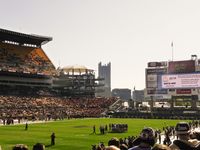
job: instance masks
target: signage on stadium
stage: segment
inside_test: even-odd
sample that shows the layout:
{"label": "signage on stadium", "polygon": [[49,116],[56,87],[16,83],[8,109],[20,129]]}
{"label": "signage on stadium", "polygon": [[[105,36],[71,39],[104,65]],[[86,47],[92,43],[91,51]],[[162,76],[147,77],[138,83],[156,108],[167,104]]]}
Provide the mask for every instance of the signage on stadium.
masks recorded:
{"label": "signage on stadium", "polygon": [[195,71],[198,72],[200,72],[200,66],[198,65],[195,66]]}
{"label": "signage on stadium", "polygon": [[179,94],[191,94],[191,89],[176,89],[176,93]]}
{"label": "signage on stadium", "polygon": [[157,82],[155,81],[147,81],[147,88],[157,88]]}
{"label": "signage on stadium", "polygon": [[[167,72],[167,68],[161,68],[151,69],[147,68],[146,71],[146,88],[150,90],[153,90],[149,88],[152,88],[157,89],[158,87],[158,75],[163,74],[165,74]],[[156,91],[155,92],[156,94]]]}
{"label": "signage on stadium", "polygon": [[168,92],[168,90],[166,89],[156,89],[154,90],[147,90],[147,94],[167,94]]}
{"label": "signage on stadium", "polygon": [[146,73],[149,74],[160,74],[167,73],[167,68],[157,68],[155,69],[146,69]]}
{"label": "signage on stadium", "polygon": [[186,60],[184,61],[173,61],[169,62],[168,71],[168,73],[190,73],[195,72],[195,61],[193,60]]}
{"label": "signage on stadium", "polygon": [[147,75],[147,81],[157,81],[157,75],[155,74],[151,74]]}
{"label": "signage on stadium", "polygon": [[156,100],[162,100],[171,99],[171,96],[169,95],[158,95],[156,94],[152,96],[147,96],[146,95],[145,100],[153,100],[151,99]]}
{"label": "signage on stadium", "polygon": [[183,111],[183,114],[196,114],[198,112],[196,111]]}
{"label": "signage on stadium", "polygon": [[148,63],[148,67],[156,67],[167,66],[167,62],[163,61],[165,62],[150,62]]}
{"label": "signage on stadium", "polygon": [[168,89],[173,88],[171,89],[176,88],[199,88],[200,86],[200,73],[195,73],[197,74],[177,74],[165,75],[161,75],[159,80],[162,80],[160,81],[158,86],[161,88]]}

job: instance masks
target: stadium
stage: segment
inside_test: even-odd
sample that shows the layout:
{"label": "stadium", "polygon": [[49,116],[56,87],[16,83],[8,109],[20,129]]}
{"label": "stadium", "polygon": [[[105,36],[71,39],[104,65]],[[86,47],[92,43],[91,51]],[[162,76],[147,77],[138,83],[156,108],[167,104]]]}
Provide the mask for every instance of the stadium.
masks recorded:
{"label": "stadium", "polygon": [[[42,49],[42,45],[48,43],[53,38],[42,36],[25,34],[1,29],[0,32],[0,37],[1,41],[0,46],[1,67],[0,74],[0,84],[1,104],[6,105],[1,111],[1,118],[4,123],[10,123],[10,120],[15,119],[22,120],[26,118],[37,119],[41,120],[41,119],[77,117],[99,117],[104,112],[106,107],[105,104],[111,104],[117,99],[113,98],[103,99],[105,98],[95,98],[95,88],[99,86],[96,82],[101,79],[95,79],[94,70],[81,66],[70,66],[56,69],[49,58]],[[73,108],[75,103],[80,106],[80,110]],[[88,106],[82,110],[80,105]],[[58,114],[52,114],[55,110]],[[15,105],[15,103],[19,103],[19,105]],[[100,108],[96,108],[100,106]],[[12,111],[12,113],[8,113]]]}
{"label": "stadium", "polygon": [[[130,108],[125,112],[120,112],[114,113],[114,117],[147,118],[172,119],[187,119],[196,120],[200,119],[199,112],[200,114],[199,99],[199,60],[196,55],[191,55],[191,59],[187,60],[175,61],[150,62],[146,65],[149,66],[145,69],[146,87],[144,91],[144,99],[137,101],[129,101]],[[141,104],[144,102],[148,103],[148,105],[142,106]]]}
{"label": "stadium", "polygon": [[[95,93],[103,86],[100,81],[104,79],[95,78],[95,73],[93,69],[89,69],[84,66],[68,66],[61,68],[56,68],[51,61],[42,48],[43,45],[53,40],[53,38],[44,36],[21,33],[4,29],[0,29],[0,116],[0,123],[2,127],[0,131],[3,134],[1,138],[3,149],[11,149],[12,145],[23,143],[32,146],[40,139],[47,149],[86,149],[91,148],[95,150],[100,146],[101,150],[105,148],[103,143],[107,143],[113,136],[113,134],[120,137],[123,133],[125,137],[121,142],[129,147],[133,146],[135,137],[128,137],[133,133],[138,136],[142,127],[147,126],[152,126],[161,129],[167,126],[172,130],[166,130],[171,134],[173,130],[172,126],[181,119],[188,119],[187,121],[192,119],[191,126],[199,127],[199,122],[193,120],[198,120],[200,110],[197,105],[198,99],[198,91],[195,86],[185,87],[166,87],[166,83],[173,73],[184,73],[185,76],[194,75],[191,78],[192,81],[197,80],[198,76],[195,64],[196,60],[190,60],[185,63],[179,62],[169,62],[169,65],[165,65],[166,63],[150,63],[146,71],[146,88],[145,101],[149,102],[151,107],[145,110],[139,110],[138,107],[130,107],[129,109],[123,106],[123,100],[118,97],[95,97]],[[49,134],[55,130],[59,140],[58,144],[48,145],[48,141],[45,134]],[[171,104],[171,108],[158,108],[154,106],[154,102],[166,102]],[[167,124],[160,124],[161,120],[125,119],[120,119],[123,118],[167,119],[175,119],[173,120],[167,120]],[[176,63],[181,64],[181,72],[173,72],[173,64],[177,67]],[[177,100],[182,106],[187,102],[192,102],[186,107],[177,107],[174,105]],[[22,137],[26,136],[22,141],[17,137],[11,141],[11,134]],[[96,130],[94,125],[100,127],[102,132],[96,135]],[[26,132],[20,130],[26,122]],[[28,125],[29,122],[33,123],[29,132]],[[92,127],[93,125],[93,134],[88,133]],[[97,144],[97,142],[102,143],[96,147],[91,144]],[[64,144],[66,141],[71,141],[70,145]],[[185,71],[183,63],[186,67],[190,70]],[[81,144],[74,144],[78,139]],[[36,125],[35,122],[42,123]],[[77,134],[78,138],[73,136]],[[76,120],[73,118],[80,118]]]}

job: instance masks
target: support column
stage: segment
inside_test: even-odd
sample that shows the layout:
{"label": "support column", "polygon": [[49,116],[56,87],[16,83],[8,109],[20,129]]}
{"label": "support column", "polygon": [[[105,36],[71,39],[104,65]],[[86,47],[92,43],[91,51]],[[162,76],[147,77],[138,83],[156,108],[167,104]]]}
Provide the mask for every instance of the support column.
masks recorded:
{"label": "support column", "polygon": [[133,108],[134,110],[135,108],[135,103],[136,103],[133,99],[129,99],[129,107]]}
{"label": "support column", "polygon": [[192,109],[196,109],[197,107],[198,96],[196,95],[192,95],[192,96],[191,100],[192,98],[191,103],[191,107]]}
{"label": "support column", "polygon": [[172,96],[171,99],[170,104],[172,106],[170,106],[172,110],[174,107],[175,100],[176,100],[174,96]]}
{"label": "support column", "polygon": [[150,107],[150,110],[152,110],[153,106],[153,98],[155,97],[151,96],[150,95],[151,99],[149,103]]}

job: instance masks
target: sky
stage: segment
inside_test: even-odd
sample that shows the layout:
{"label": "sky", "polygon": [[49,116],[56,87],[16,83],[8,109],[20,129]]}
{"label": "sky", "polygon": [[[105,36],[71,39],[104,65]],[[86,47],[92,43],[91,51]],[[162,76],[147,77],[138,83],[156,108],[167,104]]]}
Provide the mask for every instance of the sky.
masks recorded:
{"label": "sky", "polygon": [[[0,0],[0,28],[11,30],[28,34],[35,34],[45,36],[51,36],[53,40],[42,46],[43,49],[50,59],[56,68],[72,65],[82,65],[95,70],[96,78],[98,75],[98,63],[106,64],[111,62],[111,88],[126,88],[140,90],[145,89],[145,70],[148,62],[163,61],[168,61],[172,60],[172,54],[174,61],[190,59],[193,54],[200,56],[200,0],[16,0]],[[174,46],[172,51],[171,45],[172,41]]]}

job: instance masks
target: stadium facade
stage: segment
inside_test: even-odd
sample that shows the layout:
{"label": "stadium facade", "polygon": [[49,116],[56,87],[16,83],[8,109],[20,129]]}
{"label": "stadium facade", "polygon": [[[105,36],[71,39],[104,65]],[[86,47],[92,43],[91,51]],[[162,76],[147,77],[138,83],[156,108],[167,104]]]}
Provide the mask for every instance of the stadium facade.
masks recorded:
{"label": "stadium facade", "polygon": [[[144,91],[144,99],[135,99],[129,101],[129,109],[125,112],[123,111],[115,112],[112,117],[120,117],[143,118],[156,118],[165,119],[163,118],[172,119],[191,119],[193,120],[200,119],[200,109],[199,104],[200,100],[200,61],[196,55],[192,55],[190,59],[186,60],[174,61],[149,62],[147,68],[145,68],[145,75],[146,87]],[[144,106],[142,102],[146,102]]]}
{"label": "stadium facade", "polygon": [[75,97],[85,96],[86,97],[95,97],[95,93],[97,92],[97,88],[100,87],[102,87],[96,82],[100,79],[96,79],[95,77],[95,73],[93,69],[89,69],[84,66],[68,66],[66,67],[60,68],[57,70],[58,74],[58,76],[56,77],[54,77],[52,86],[54,91],[60,95]]}
{"label": "stadium facade", "polygon": [[163,102],[167,101],[166,102],[170,103],[170,107],[179,107],[177,106],[190,107],[194,109],[198,107],[200,92],[200,61],[197,57],[196,55],[192,55],[190,60],[185,60],[178,61],[160,62],[149,62],[148,64],[148,68],[145,69],[146,83],[145,97],[145,101]]}
{"label": "stadium facade", "polygon": [[53,39],[52,38],[43,36],[33,35],[26,34],[7,30],[3,29],[0,29],[0,86],[1,88],[0,93],[5,94],[7,93],[12,94],[30,94],[34,93],[34,94],[38,93],[42,89],[49,89],[52,84],[52,77],[55,72],[55,68],[50,60],[41,47],[44,43],[45,44]]}
{"label": "stadium facade", "polygon": [[95,97],[96,87],[100,86],[97,84],[98,79],[95,79],[95,75],[94,70],[86,68],[81,66],[77,67],[59,68],[57,70],[42,48],[42,46],[50,41],[52,41],[52,37],[40,36],[41,35],[26,34],[8,30],[0,29],[0,94],[17,94],[22,95],[26,94],[31,95],[35,95],[43,93],[46,93],[47,95],[52,94],[63,96],[84,96]]}

